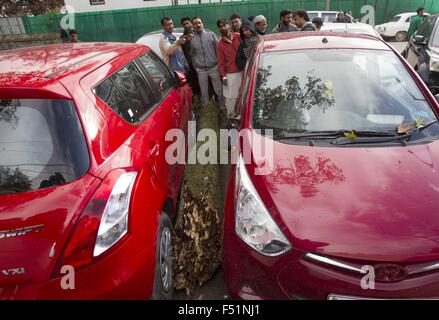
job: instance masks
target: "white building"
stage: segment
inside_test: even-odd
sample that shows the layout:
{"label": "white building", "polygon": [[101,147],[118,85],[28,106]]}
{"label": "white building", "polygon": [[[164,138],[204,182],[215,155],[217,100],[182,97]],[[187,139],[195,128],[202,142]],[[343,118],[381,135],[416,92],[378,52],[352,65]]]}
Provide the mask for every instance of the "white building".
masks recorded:
{"label": "white building", "polygon": [[[74,7],[74,13],[89,12],[111,10],[117,10],[150,7],[164,6],[168,6],[176,4],[180,5],[191,4],[195,4],[200,2],[197,0],[65,0],[66,6]],[[202,0],[201,3],[220,2],[220,0]],[[232,0],[223,0],[223,2],[230,1],[234,1]]]}

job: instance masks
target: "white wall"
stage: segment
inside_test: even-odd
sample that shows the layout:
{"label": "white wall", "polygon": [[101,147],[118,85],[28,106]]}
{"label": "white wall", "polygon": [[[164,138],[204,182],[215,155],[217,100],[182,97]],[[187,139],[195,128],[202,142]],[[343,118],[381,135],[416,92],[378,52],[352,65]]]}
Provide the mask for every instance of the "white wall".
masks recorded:
{"label": "white wall", "polygon": [[172,0],[152,0],[148,1],[140,0],[105,0],[105,4],[99,5],[90,5],[90,0],[65,0],[66,6],[73,6],[75,13],[86,12],[100,11],[109,10],[116,10],[137,8],[150,7],[161,6],[172,5]]}
{"label": "white wall", "polygon": [[[86,12],[100,11],[109,10],[116,10],[149,7],[165,6],[169,6],[173,4],[173,0],[150,0],[146,1],[142,0],[105,0],[105,4],[97,5],[90,5],[90,0],[65,0],[66,6],[73,6],[75,13]],[[177,0],[179,5],[192,4],[196,4],[200,2],[197,0]],[[201,3],[220,2],[220,0],[202,0]],[[230,1],[234,1],[232,0],[223,0],[223,2]]]}

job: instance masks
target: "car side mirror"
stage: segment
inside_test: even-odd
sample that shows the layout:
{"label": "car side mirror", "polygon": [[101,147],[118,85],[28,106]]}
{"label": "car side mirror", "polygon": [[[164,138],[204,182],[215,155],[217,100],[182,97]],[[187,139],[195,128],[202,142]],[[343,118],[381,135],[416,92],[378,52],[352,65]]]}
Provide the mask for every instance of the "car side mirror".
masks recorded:
{"label": "car side mirror", "polygon": [[187,79],[184,73],[179,71],[175,71],[174,74],[175,82],[177,87],[182,87],[187,84]]}
{"label": "car side mirror", "polygon": [[418,46],[424,46],[426,44],[424,36],[420,35],[416,35],[414,39],[414,44]]}

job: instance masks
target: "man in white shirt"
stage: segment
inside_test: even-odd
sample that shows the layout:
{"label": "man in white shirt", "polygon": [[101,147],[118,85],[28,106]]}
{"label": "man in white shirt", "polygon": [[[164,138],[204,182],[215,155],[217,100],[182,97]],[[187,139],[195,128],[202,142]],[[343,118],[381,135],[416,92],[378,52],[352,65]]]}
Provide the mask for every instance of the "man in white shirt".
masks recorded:
{"label": "man in white shirt", "polygon": [[188,36],[182,36],[178,39],[172,34],[173,30],[173,20],[169,17],[163,17],[161,21],[163,28],[163,33],[159,41],[159,45],[163,60],[169,67],[173,71],[179,71],[184,73],[188,71],[188,64],[181,47],[188,40]]}

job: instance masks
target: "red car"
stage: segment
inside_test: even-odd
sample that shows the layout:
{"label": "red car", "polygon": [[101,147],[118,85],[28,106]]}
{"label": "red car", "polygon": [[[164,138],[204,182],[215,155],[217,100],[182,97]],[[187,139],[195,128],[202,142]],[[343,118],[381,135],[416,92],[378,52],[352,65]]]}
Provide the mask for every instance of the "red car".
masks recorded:
{"label": "red car", "polygon": [[[227,193],[224,244],[224,266],[227,285],[231,296],[238,299],[354,299],[387,298],[439,298],[439,169],[439,146],[438,103],[415,72],[398,53],[379,39],[362,35],[296,32],[265,36],[259,43],[246,68],[246,74],[237,108],[241,111],[241,129],[248,129],[240,142],[237,163],[232,169]],[[242,152],[257,138],[272,146],[273,153],[263,156],[251,148],[247,162]],[[257,174],[260,167],[271,168],[264,174]]]}
{"label": "red car", "polygon": [[168,164],[165,160],[165,150],[172,142],[164,140],[167,130],[178,128],[185,131],[192,114],[192,94],[183,75],[173,74],[147,46],[131,44],[84,43],[47,46],[0,52],[0,299],[131,299],[168,298],[172,293],[171,222],[175,212],[184,166]]}

